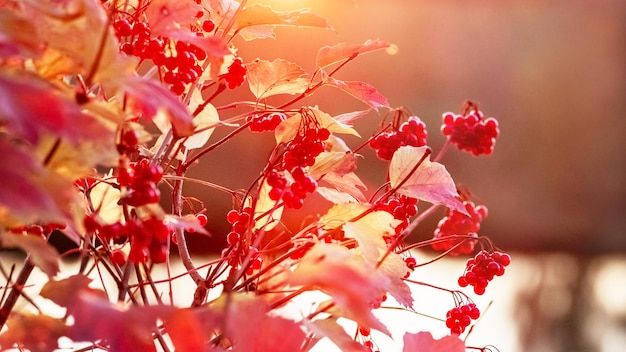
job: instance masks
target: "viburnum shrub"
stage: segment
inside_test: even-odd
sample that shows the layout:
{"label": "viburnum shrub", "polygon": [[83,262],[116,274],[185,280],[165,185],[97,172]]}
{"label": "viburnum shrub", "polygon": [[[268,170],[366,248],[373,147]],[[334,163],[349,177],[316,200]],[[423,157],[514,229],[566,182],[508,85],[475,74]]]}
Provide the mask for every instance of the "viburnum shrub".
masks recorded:
{"label": "viburnum shrub", "polygon": [[[392,108],[385,97],[367,82],[339,80],[335,73],[363,54],[392,48],[388,42],[373,40],[324,46],[318,50],[312,74],[282,58],[270,60],[240,56],[235,44],[275,37],[275,26],[332,28],[326,20],[306,10],[276,11],[269,6],[245,1],[171,0],[116,1],[76,0],[0,1],[0,181],[0,247],[15,248],[28,253],[22,267],[0,266],[6,282],[0,286],[0,348],[45,351],[58,349],[60,337],[75,344],[75,350],[143,351],[309,351],[321,339],[328,339],[345,351],[374,351],[385,343],[371,330],[392,334],[373,312],[384,309],[415,310],[411,287],[418,285],[451,294],[450,310],[431,320],[451,333],[437,340],[428,331],[404,334],[404,351],[456,351],[489,349],[469,346],[459,337],[480,315],[480,309],[462,289],[468,285],[480,296],[490,281],[503,274],[511,258],[478,233],[488,208],[475,204],[465,192],[459,193],[452,178],[440,161],[450,144],[476,155],[491,154],[499,130],[495,118],[485,119],[476,102],[466,102],[460,114],[444,113],[442,131],[448,139],[433,158],[425,122],[405,108]],[[235,190],[208,179],[190,177],[188,172],[196,167],[221,168],[207,156],[239,134],[253,139],[259,133],[272,134],[275,142],[266,146],[267,160],[252,183],[242,182]],[[412,272],[448,255],[472,255],[458,281],[460,287],[451,289],[416,280]],[[362,102],[366,108],[333,116],[325,112],[323,100],[316,106],[298,104],[330,86]],[[191,258],[187,238],[206,234],[205,226],[230,223],[230,230],[211,234],[224,239],[225,247],[201,249],[216,256],[201,262]],[[227,214],[210,214],[200,200],[183,187],[191,183],[200,184],[234,206]],[[369,191],[357,174],[357,164],[386,163],[387,177],[375,191]],[[440,208],[448,208],[432,238],[410,243],[407,236],[427,217],[436,215]],[[314,194],[327,207],[318,214],[304,214],[300,227],[281,221],[285,213],[297,214]],[[371,137],[360,137],[352,122],[369,115],[382,116],[380,127]],[[53,233],[75,242],[76,248],[61,255],[47,242]],[[50,279],[33,288],[32,270],[41,270]],[[176,253],[186,271],[172,273],[170,254]],[[79,266],[59,265],[63,255],[78,254]],[[173,291],[186,278],[193,282],[195,292]],[[425,263],[416,258],[416,250],[432,255],[431,249],[441,251]],[[370,146],[378,158],[366,160],[358,152]],[[349,146],[345,135],[363,138],[359,145]],[[311,297],[293,317],[293,305]],[[218,139],[211,135],[216,128],[224,131]],[[439,299],[436,294],[419,300]]]}

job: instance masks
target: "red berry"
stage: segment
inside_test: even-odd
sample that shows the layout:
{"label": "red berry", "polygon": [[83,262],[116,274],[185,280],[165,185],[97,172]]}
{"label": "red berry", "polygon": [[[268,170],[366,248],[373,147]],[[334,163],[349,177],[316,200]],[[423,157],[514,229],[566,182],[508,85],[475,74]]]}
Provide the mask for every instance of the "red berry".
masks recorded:
{"label": "red berry", "polygon": [[200,225],[204,227],[208,223],[208,219],[207,215],[203,214],[197,214],[196,217]]}

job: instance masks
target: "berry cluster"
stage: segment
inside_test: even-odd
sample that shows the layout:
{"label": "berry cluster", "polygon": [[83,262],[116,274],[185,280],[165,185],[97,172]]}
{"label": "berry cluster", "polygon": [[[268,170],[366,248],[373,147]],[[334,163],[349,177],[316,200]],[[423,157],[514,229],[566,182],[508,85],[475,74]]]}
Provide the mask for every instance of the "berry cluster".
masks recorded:
{"label": "berry cluster", "polygon": [[465,272],[458,280],[458,283],[460,287],[473,286],[474,292],[479,295],[484,294],[485,289],[490,281],[496,276],[502,276],[505,271],[505,267],[509,265],[511,261],[510,255],[498,251],[488,252],[482,249],[475,257],[467,260]]}
{"label": "berry cluster", "polygon": [[393,215],[394,218],[402,222],[395,228],[396,235],[400,235],[403,230],[408,226],[410,218],[416,215],[418,211],[417,203],[418,199],[402,195],[399,195],[388,198],[384,203],[379,203],[375,206],[375,210],[381,210],[386,211]]}
{"label": "berry cluster", "polygon": [[247,256],[251,257],[246,270],[246,274],[251,275],[253,271],[261,268],[262,263],[262,259],[259,255],[258,249],[250,246],[247,242],[245,234],[253,221],[253,209],[250,207],[246,207],[240,210],[232,210],[227,213],[227,221],[231,224],[232,228],[226,238],[229,248],[224,249],[221,256],[226,259],[233,268],[239,267]]}
{"label": "berry cluster", "polygon": [[[482,205],[476,206],[472,201],[464,201],[463,203],[470,216],[468,216],[455,210],[448,209],[447,213],[439,222],[434,234],[434,240],[456,235],[468,236],[476,238],[478,237],[477,233],[480,228],[480,223],[487,217],[488,211],[486,207]],[[445,241],[435,241],[432,245],[433,250],[446,251],[452,249],[450,255],[468,254],[473,253],[477,240],[469,240],[466,238],[452,238]]]}
{"label": "berry cluster", "polygon": [[259,114],[249,115],[245,120],[250,123],[248,128],[253,132],[257,132],[274,131],[279,124],[286,119],[286,114],[278,112],[266,114]]}
{"label": "berry cluster", "polygon": [[314,192],[317,186],[317,182],[309,175],[305,172],[304,168],[298,166],[293,168],[290,173],[293,180],[293,182],[289,183],[282,173],[271,169],[267,176],[267,182],[271,189],[269,193],[270,199],[277,201],[281,199],[283,200],[285,207],[295,209],[301,208],[307,195],[308,194]]}
{"label": "berry cluster", "polygon": [[[150,28],[146,22],[137,21],[132,24],[125,18],[119,18],[113,22],[113,27],[116,34],[121,43],[120,50],[126,54],[135,56],[143,60],[152,60],[159,70],[163,82],[169,84],[171,91],[178,96],[184,93],[187,84],[194,82],[202,75],[203,70],[198,62],[206,59],[207,55],[205,51],[193,44],[160,37],[152,37]],[[197,35],[203,35],[199,31]]]}
{"label": "berry cluster", "polygon": [[464,332],[466,328],[470,325],[472,320],[477,320],[480,316],[480,311],[474,303],[470,303],[453,308],[446,313],[446,326],[450,329],[452,334],[459,335]]}
{"label": "berry cluster", "polygon": [[416,116],[410,116],[408,120],[400,125],[400,127],[396,130],[382,133],[373,138],[369,143],[369,145],[376,153],[379,158],[385,160],[390,160],[397,149],[403,146],[410,146],[419,147],[427,144],[427,134],[426,125]]}
{"label": "berry cluster", "polygon": [[449,138],[450,142],[454,143],[460,150],[464,150],[470,152],[476,156],[483,154],[488,155],[492,153],[495,143],[495,141],[499,134],[498,122],[493,118],[484,119],[481,111],[477,110],[472,110],[465,114],[455,114],[450,112],[443,114],[443,124],[441,129],[443,134]]}
{"label": "berry cluster", "polygon": [[[141,263],[146,262],[149,257],[153,263],[160,263],[165,262],[169,254],[169,238],[171,231],[163,220],[152,216],[141,220],[136,218],[130,219],[123,223],[119,221],[111,224],[100,224],[94,216],[85,216],[83,223],[88,232],[96,233],[101,241],[105,243],[112,241],[118,242],[130,241],[130,251],[128,255],[128,261],[135,263]],[[116,264],[123,264],[126,260],[124,253],[118,250],[113,250],[110,255],[112,262]]]}
{"label": "berry cluster", "polygon": [[124,159],[122,159],[120,168],[118,170],[117,180],[120,186],[127,189],[120,201],[121,203],[132,206],[139,206],[152,203],[157,203],[160,198],[160,192],[157,185],[163,174],[162,168],[158,165],[151,165],[149,159],[143,159],[137,162],[130,162],[126,167]]}
{"label": "berry cluster", "polygon": [[312,166],[315,162],[316,157],[325,150],[325,146],[324,142],[331,136],[329,130],[325,128],[312,127],[310,128],[305,128],[298,132],[294,138],[288,143],[287,148],[283,156],[282,164],[285,170],[291,170],[296,167],[303,167]]}
{"label": "berry cluster", "polygon": [[245,233],[249,227],[251,222],[253,219],[253,209],[250,207],[246,207],[240,210],[230,210],[227,214],[227,221],[231,224],[232,228],[226,239],[229,246],[235,246],[239,244],[241,239],[245,237]]}
{"label": "berry cluster", "polygon": [[246,76],[247,70],[240,58],[235,58],[232,64],[228,67],[228,71],[219,77],[225,81],[229,89],[234,89],[240,87],[244,83]]}

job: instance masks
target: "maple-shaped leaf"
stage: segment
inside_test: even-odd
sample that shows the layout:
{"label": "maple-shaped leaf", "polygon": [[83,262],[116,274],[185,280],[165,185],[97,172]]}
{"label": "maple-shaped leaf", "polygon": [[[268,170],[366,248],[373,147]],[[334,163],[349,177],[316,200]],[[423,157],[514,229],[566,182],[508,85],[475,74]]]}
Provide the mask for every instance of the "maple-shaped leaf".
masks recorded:
{"label": "maple-shaped leaf", "polygon": [[29,19],[20,14],[14,12],[6,8],[0,8],[0,57],[8,58],[11,57],[33,57],[40,53],[41,49],[39,39],[35,28]]}
{"label": "maple-shaped leaf", "polygon": [[341,245],[335,244],[318,243],[307,252],[293,272],[289,279],[290,285],[301,286],[308,290],[318,289],[332,297],[333,301],[346,318],[356,321],[360,326],[373,328],[391,336],[390,332],[372,313],[372,306],[384,293],[384,287],[389,283],[388,278],[363,258]]}
{"label": "maple-shaped leaf", "polygon": [[373,211],[353,222],[348,222],[343,225],[343,230],[346,237],[356,239],[358,244],[358,249],[365,259],[374,265],[376,265],[380,257],[386,252],[387,246],[384,237],[392,236],[395,232],[394,227],[399,224],[399,220],[394,219],[393,215],[385,211]]}
{"label": "maple-shaped leaf", "polygon": [[357,131],[349,125],[337,121],[328,114],[317,109],[313,108],[306,108],[301,112],[296,114],[280,123],[275,130],[275,136],[277,144],[283,143],[288,141],[295,137],[303,118],[302,113],[306,114],[307,118],[316,120],[318,128],[327,128],[331,133],[350,134],[360,137]]}
{"label": "maple-shaped leaf", "polygon": [[459,197],[454,181],[446,169],[442,164],[435,162],[431,162],[428,155],[417,168],[415,168],[418,163],[424,156],[428,149],[427,146],[418,147],[408,146],[402,146],[394,153],[389,166],[389,175],[391,187],[396,187],[400,186],[397,191],[402,194],[435,204],[440,204],[460,212],[469,216]]}
{"label": "maple-shaped leaf", "polygon": [[422,352],[465,352],[465,343],[457,336],[446,336],[440,339],[434,339],[430,332],[419,332],[417,333],[405,333],[403,340],[404,343],[403,352],[413,352],[417,351]]}
{"label": "maple-shaped leaf", "polygon": [[299,324],[292,320],[269,314],[269,308],[266,302],[262,299],[253,295],[245,294],[233,294],[228,297],[222,296],[210,307],[215,313],[220,314],[220,321],[225,323],[223,327],[226,337],[233,342],[232,351],[237,352],[262,352],[266,351],[281,352],[287,352],[298,351],[305,341],[306,336]]}
{"label": "maple-shaped leaf", "polygon": [[346,332],[344,327],[338,324],[337,317],[332,316],[328,318],[316,320],[309,323],[306,325],[317,335],[327,337],[344,352],[365,352],[370,351],[364,346],[356,341]]}
{"label": "maple-shaped leaf", "polygon": [[70,209],[72,205],[77,204],[78,200],[73,181],[51,172],[45,168],[22,146],[11,143],[0,137],[0,153],[3,157],[4,165],[19,165],[19,167],[0,167],[0,180],[2,180],[2,187],[0,187],[0,224],[10,227],[13,226],[38,222],[48,222],[63,223],[68,221],[71,217]]}
{"label": "maple-shaped leaf", "polygon": [[13,312],[10,316],[6,323],[7,329],[0,336],[0,350],[9,350],[12,346],[17,345],[21,349],[25,349],[32,352],[46,352],[58,349],[58,339],[67,335],[67,327],[62,319],[57,319],[42,314],[36,315],[25,313],[19,313]]}
{"label": "maple-shaped leaf", "polygon": [[275,11],[270,6],[259,4],[254,4],[239,11],[235,18],[235,26],[237,33],[241,35],[245,40],[250,40],[266,38],[273,38],[274,34],[272,30],[267,28],[267,26],[284,26],[307,27],[313,27],[329,29],[334,29],[330,25],[327,20],[313,13],[308,9],[302,9],[290,11]]}
{"label": "maple-shaped leaf", "polygon": [[323,225],[325,229],[334,229],[344,225],[346,223],[366,213],[370,207],[368,204],[358,203],[339,203],[333,205],[325,214],[320,217],[319,222]]}
{"label": "maple-shaped leaf", "polygon": [[251,92],[256,96],[257,100],[280,94],[296,94],[304,92],[310,84],[310,80],[305,77],[306,73],[299,65],[277,57],[274,61],[270,61],[258,59],[250,63],[246,64],[247,74],[247,79]]}
{"label": "maple-shaped leaf", "polygon": [[51,277],[55,276],[59,271],[59,264],[60,256],[56,250],[45,240],[38,236],[22,235],[0,232],[0,248],[19,248],[29,255],[29,259],[32,263],[46,274]]}
{"label": "maple-shaped leaf", "polygon": [[128,97],[128,103],[131,110],[141,114],[148,119],[153,119],[159,111],[165,113],[173,129],[174,136],[179,137],[185,137],[193,135],[195,128],[192,117],[187,108],[178,98],[158,82],[151,80],[138,78],[129,81],[125,87]]}
{"label": "maple-shaped leaf", "polygon": [[345,43],[341,43],[331,46],[326,46],[319,49],[316,58],[316,63],[317,67],[322,68],[338,62],[352,58],[365,53],[381,49],[389,48],[391,44],[387,42],[375,40],[368,40],[362,44]]}
{"label": "maple-shaped leaf", "polygon": [[[211,104],[206,104],[203,110],[192,119],[195,126],[196,131],[201,131],[195,133],[184,141],[184,146],[188,149],[195,149],[203,147],[208,141],[219,121],[219,116],[216,108]],[[195,89],[192,94],[189,105],[190,111],[194,111],[200,104],[203,104],[204,100],[199,89]]]}
{"label": "maple-shaped leaf", "polygon": [[75,301],[77,294],[82,291],[87,291],[96,294],[100,291],[89,288],[89,285],[92,281],[92,279],[82,274],[77,274],[58,280],[52,279],[45,283],[40,292],[41,297],[48,299],[62,307],[70,307]]}
{"label": "maple-shaped leaf", "polygon": [[[361,203],[365,203],[367,200],[363,192],[367,187],[359,177],[353,172],[348,173],[344,175],[340,175],[334,172],[332,172],[324,175],[321,181],[329,184],[333,186],[335,191],[349,196]],[[338,203],[329,198],[324,197],[334,203]]]}
{"label": "maple-shaped leaf", "polygon": [[316,157],[314,165],[309,168],[309,173],[312,177],[317,179],[326,174],[333,172],[340,176],[346,175],[356,169],[356,154],[349,152],[322,152]]}
{"label": "maple-shaped leaf", "polygon": [[195,23],[195,15],[202,9],[195,2],[189,1],[153,0],[146,6],[145,13],[152,36],[167,36],[168,30],[180,28],[187,28],[193,23]]}
{"label": "maple-shaped leaf", "polygon": [[357,81],[345,81],[336,79],[328,76],[324,83],[325,85],[337,88],[353,96],[376,110],[382,107],[389,107],[389,103],[385,97],[377,91],[375,87],[365,82]]}

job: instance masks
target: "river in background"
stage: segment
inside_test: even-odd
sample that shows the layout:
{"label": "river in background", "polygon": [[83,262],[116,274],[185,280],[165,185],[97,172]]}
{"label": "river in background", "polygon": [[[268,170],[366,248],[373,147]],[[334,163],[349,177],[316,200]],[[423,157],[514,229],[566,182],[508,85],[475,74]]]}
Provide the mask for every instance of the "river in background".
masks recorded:
{"label": "river in background", "polygon": [[[496,277],[489,285],[484,296],[474,296],[467,291],[481,310],[482,316],[473,327],[466,341],[468,346],[482,347],[486,345],[492,345],[502,352],[621,352],[626,344],[626,256],[605,256],[582,258],[562,253],[525,254],[521,253],[512,253],[513,260],[503,277]],[[444,323],[427,316],[443,317],[453,303],[451,294],[423,286],[414,287],[415,309],[417,313],[381,308],[375,313],[393,334],[393,339],[373,331],[373,340],[382,351],[388,352],[401,351],[402,337],[405,332],[431,331],[434,337],[442,337],[448,333]],[[416,270],[412,275],[412,279],[447,288],[455,288],[457,279],[464,267],[464,259],[452,258],[439,261]],[[194,286],[190,278],[186,277],[174,281],[172,287],[176,306],[188,306],[193,297]],[[26,290],[30,297],[36,297],[42,284],[46,281],[46,276],[36,269]],[[316,297],[307,295],[300,298],[300,306],[292,305],[286,310],[294,317],[305,315],[312,307],[307,303]],[[48,314],[61,317],[65,312],[44,299],[36,298],[36,303]],[[4,269],[8,269],[12,263],[21,263],[21,258],[5,252],[0,254]],[[330,342],[320,342],[314,351],[339,351]],[[184,272],[184,268],[174,259],[171,268],[171,274],[176,275]],[[75,272],[76,264],[72,262],[64,262],[62,274]],[[16,307],[32,310],[31,305],[21,298]],[[158,286],[164,297],[168,296],[169,285],[162,284]],[[199,257],[194,260],[199,264],[207,261]],[[429,260],[424,256],[416,254],[416,259]],[[154,272],[155,277],[165,273]],[[353,325],[345,324],[351,329]]]}

